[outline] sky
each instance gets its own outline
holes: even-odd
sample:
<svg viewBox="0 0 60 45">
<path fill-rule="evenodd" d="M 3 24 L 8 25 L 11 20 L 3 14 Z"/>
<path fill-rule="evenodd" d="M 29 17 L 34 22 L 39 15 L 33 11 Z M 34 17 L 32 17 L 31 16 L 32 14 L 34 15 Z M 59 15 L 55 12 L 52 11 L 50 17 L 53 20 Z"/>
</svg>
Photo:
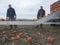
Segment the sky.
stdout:
<svg viewBox="0 0 60 45">
<path fill-rule="evenodd" d="M 11 4 L 14 9 L 15 9 L 16 13 L 18 19 L 36 19 L 37 13 L 40 8 L 41 4 L 43 6 L 45 11 L 46 11 L 46 16 L 49 12 L 50 14 L 50 5 L 59 0 L 0 0 L 0 18 L 6 18 L 6 14 L 8 7 L 9 4 Z"/>
</svg>

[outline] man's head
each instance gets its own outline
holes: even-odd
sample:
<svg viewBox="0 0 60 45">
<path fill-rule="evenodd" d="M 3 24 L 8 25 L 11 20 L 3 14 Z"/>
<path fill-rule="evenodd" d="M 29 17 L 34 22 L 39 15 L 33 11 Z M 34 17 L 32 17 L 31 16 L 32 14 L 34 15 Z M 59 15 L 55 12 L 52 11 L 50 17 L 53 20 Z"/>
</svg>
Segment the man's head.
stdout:
<svg viewBox="0 0 60 45">
<path fill-rule="evenodd" d="M 9 4 L 9 8 L 12 8 L 11 4 Z"/>
<path fill-rule="evenodd" d="M 43 6 L 40 6 L 40 9 L 43 9 Z"/>
</svg>

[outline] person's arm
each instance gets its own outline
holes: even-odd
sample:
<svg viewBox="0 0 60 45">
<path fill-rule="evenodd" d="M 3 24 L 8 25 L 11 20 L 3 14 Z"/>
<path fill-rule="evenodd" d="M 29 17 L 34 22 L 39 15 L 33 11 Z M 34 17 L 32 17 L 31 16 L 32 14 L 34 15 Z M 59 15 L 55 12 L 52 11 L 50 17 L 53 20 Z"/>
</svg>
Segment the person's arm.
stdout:
<svg viewBox="0 0 60 45">
<path fill-rule="evenodd" d="M 15 9 L 13 9 L 14 11 L 14 17 L 16 20 L 16 14 Z"/>
<path fill-rule="evenodd" d="M 37 18 L 39 19 L 40 15 L 40 9 L 37 14 Z"/>
<path fill-rule="evenodd" d="M 43 15 L 45 16 L 45 11 L 44 9 Z"/>
<path fill-rule="evenodd" d="M 6 17 L 9 17 L 9 13 L 8 15 L 9 11 L 8 9 L 7 12 Z"/>
<path fill-rule="evenodd" d="M 9 10 L 7 10 L 6 19 L 7 20 L 9 20 Z"/>
<path fill-rule="evenodd" d="M 14 12 L 14 16 L 16 16 L 15 8 L 14 10 L 13 8 Z"/>
</svg>

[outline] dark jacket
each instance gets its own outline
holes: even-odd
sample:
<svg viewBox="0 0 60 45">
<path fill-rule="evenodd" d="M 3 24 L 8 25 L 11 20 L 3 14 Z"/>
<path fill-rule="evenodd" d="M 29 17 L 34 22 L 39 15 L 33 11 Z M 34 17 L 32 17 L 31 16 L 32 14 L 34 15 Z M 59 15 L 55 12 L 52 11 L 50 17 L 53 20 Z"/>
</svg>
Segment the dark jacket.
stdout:
<svg viewBox="0 0 60 45">
<path fill-rule="evenodd" d="M 40 17 L 44 17 L 45 15 L 45 10 L 43 9 L 39 9 L 37 16 L 38 20 L 39 18 Z"/>
<path fill-rule="evenodd" d="M 7 17 L 11 18 L 15 18 L 13 17 L 16 16 L 15 10 L 13 8 L 9 8 L 7 11 Z"/>
</svg>

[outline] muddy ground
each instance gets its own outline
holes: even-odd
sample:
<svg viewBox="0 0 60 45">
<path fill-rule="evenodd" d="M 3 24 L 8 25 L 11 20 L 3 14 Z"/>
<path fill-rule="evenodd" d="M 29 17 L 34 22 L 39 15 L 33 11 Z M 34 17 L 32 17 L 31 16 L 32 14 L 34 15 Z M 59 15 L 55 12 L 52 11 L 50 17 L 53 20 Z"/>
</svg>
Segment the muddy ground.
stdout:
<svg viewBox="0 0 60 45">
<path fill-rule="evenodd" d="M 43 30 L 40 30 L 40 26 L 39 28 L 34 28 L 37 26 L 18 26 L 16 30 L 17 32 L 15 34 L 11 34 L 11 32 L 15 29 L 11 29 L 10 31 L 9 26 L 0 26 L 0 40 L 1 38 L 4 43 L 0 44 L 3 45 L 60 45 L 60 26 L 53 27 L 53 26 L 48 25 L 44 25 L 43 28 Z M 19 32 L 22 32 L 23 34 L 23 35 L 20 39 L 14 40 L 14 44 L 12 44 L 12 41 L 5 41 L 5 43 L 3 37 L 1 33 L 3 31 L 7 31 L 9 33 L 6 34 L 9 39 L 11 38 L 9 36 L 13 35 L 14 36 L 18 35 Z M 50 36 L 53 37 L 55 39 L 53 43 L 50 42 L 46 39 Z M 26 40 L 28 39 L 25 38 L 29 37 L 30 36 L 34 39 L 30 42 Z"/>
</svg>

